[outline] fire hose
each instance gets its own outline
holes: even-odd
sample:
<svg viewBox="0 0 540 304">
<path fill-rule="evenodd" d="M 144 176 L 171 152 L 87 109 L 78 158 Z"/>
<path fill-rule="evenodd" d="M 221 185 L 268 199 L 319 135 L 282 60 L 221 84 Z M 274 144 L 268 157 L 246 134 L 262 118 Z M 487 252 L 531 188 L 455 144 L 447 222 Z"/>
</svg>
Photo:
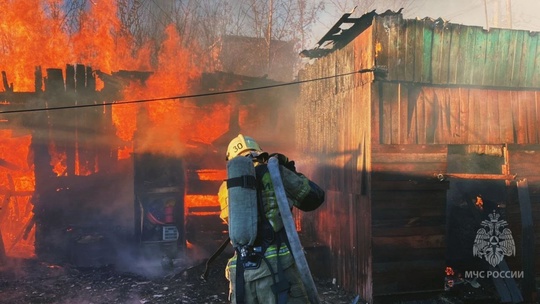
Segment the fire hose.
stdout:
<svg viewBox="0 0 540 304">
<path fill-rule="evenodd" d="M 203 273 L 200 277 L 202 280 L 206 281 L 207 277 L 208 277 L 209 269 L 210 264 L 221 254 L 230 242 L 230 238 L 226 238 L 228 239 L 224 240 L 216 252 L 207 260 L 205 265 L 205 269 Z"/>
<path fill-rule="evenodd" d="M 279 209 L 287 236 L 289 241 L 291 250 L 302 281 L 306 289 L 307 294 L 311 304 L 319 304 L 320 302 L 317 290 L 310 271 L 295 225 L 295 224 L 285 191 L 279 168 L 279 160 L 274 156 L 268 160 L 268 167 L 278 204 Z"/>
</svg>

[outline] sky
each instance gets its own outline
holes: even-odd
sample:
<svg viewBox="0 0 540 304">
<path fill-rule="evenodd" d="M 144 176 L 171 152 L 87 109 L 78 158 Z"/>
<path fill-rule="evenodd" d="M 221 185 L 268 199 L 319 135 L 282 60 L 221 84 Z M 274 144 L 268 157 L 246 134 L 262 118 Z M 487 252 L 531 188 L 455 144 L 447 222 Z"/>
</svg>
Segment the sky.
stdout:
<svg viewBox="0 0 540 304">
<path fill-rule="evenodd" d="M 403 7 L 402 13 L 404 18 L 411 19 L 418 18 L 422 19 L 427 17 L 435 19 L 440 18 L 452 23 L 479 26 L 486 28 L 496 27 L 501 28 L 510 28 L 540 32 L 540 0 L 403 0 L 399 1 L 385 0 L 366 1 L 354 0 L 324 0 L 325 10 L 313 28 L 313 44 L 327 32 L 343 14 L 348 12 L 357 6 L 357 8 L 352 16 L 357 17 L 376 8 L 376 13 L 382 13 L 389 9 L 396 11 Z M 368 1 L 376 4 L 366 7 Z"/>
</svg>

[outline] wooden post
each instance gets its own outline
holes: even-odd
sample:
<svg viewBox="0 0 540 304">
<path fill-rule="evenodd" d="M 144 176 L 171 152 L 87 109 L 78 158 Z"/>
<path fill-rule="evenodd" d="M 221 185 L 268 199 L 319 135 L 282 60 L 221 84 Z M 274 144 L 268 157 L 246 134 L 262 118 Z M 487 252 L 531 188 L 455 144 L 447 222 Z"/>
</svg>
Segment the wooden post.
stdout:
<svg viewBox="0 0 540 304">
<path fill-rule="evenodd" d="M 1 72 L 2 76 L 2 80 L 5 92 L 13 92 L 13 85 L 10 85 L 8 84 L 7 75 L 5 71 L 3 71 Z"/>
<path fill-rule="evenodd" d="M 4 243 L 3 241 L 1 229 L 0 230 L 0 265 L 3 265 L 5 263 L 6 259 L 6 255 Z"/>
<path fill-rule="evenodd" d="M 77 145 L 77 127 L 79 111 L 78 110 L 74 110 L 69 113 L 62 111 L 55 113 L 57 120 L 57 124 L 59 119 L 63 120 L 69 128 L 64 129 L 63 141 L 64 141 L 63 145 L 66 155 L 66 170 L 68 176 L 75 176 L 77 168 L 76 167 L 76 157 L 77 153 L 76 149 Z M 67 64 L 65 72 L 65 95 L 61 97 L 62 99 L 62 105 L 77 106 L 76 93 L 75 66 Z M 55 143 L 59 146 L 59 141 Z"/>
<path fill-rule="evenodd" d="M 522 268 L 524 273 L 524 277 L 522 283 L 522 291 L 525 301 L 532 302 L 536 297 L 535 268 L 534 249 L 535 243 L 532 211 L 530 199 L 527 179 L 522 179 L 517 182 L 519 205 L 520 203 L 520 209 L 522 228 Z"/>
<path fill-rule="evenodd" d="M 23 239 L 26 239 L 27 236 L 30 231 L 35 224 L 34 216 L 32 216 L 27 222 L 24 227 L 17 236 L 13 242 L 8 249 L 7 252 L 11 252 L 16 245 Z"/>
</svg>

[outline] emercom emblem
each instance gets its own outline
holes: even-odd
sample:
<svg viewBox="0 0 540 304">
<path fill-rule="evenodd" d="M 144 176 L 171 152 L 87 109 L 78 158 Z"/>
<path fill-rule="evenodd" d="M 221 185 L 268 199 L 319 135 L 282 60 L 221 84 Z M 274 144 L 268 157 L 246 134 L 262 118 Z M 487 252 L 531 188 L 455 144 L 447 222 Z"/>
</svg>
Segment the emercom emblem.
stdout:
<svg viewBox="0 0 540 304">
<path fill-rule="evenodd" d="M 473 248 L 473 255 L 485 259 L 488 263 L 494 267 L 500 263 L 505 256 L 511 256 L 515 255 L 515 243 L 509 228 L 505 228 L 509 224 L 504 220 L 499 220 L 500 215 L 494 212 L 489 215 L 489 220 L 483 220 L 481 224 L 483 228 L 478 229 Z"/>
</svg>

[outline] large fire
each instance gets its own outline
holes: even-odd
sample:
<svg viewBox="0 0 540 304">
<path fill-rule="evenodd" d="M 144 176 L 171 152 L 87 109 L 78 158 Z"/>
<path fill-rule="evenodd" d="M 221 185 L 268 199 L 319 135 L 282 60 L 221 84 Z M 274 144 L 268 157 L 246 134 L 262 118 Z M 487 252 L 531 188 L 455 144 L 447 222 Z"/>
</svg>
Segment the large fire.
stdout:
<svg viewBox="0 0 540 304">
<path fill-rule="evenodd" d="M 30 138 L 29 136 L 18 137 L 9 130 L 0 130 L 0 217 L 1 229 L 7 252 L 16 255 L 32 255 L 32 244 L 34 237 L 32 226 L 33 217 L 31 200 L 34 189 L 34 182 L 35 182 L 32 165 L 28 163 L 26 156 L 29 152 Z M 18 243 L 20 246 L 13 246 Z"/>
<path fill-rule="evenodd" d="M 135 100 L 168 97 L 180 97 L 193 89 L 189 86 L 202 75 L 203 70 L 199 63 L 197 46 L 184 47 L 173 25 L 166 27 L 165 34 L 166 38 L 160 47 L 157 57 L 152 57 L 151 46 L 136 46 L 133 38 L 123 29 L 117 13 L 116 1 L 95 0 L 88 2 L 88 6 L 78 25 L 70 25 L 71 34 L 66 32 L 64 21 L 63 0 L 28 0 L 22 1 L 0 0 L 0 5 L 5 8 L 0 15 L 0 45 L 2 52 L 0 59 L 0 69 L 6 72 L 14 92 L 33 92 L 35 87 L 35 66 L 62 68 L 67 64 L 81 63 L 107 74 L 121 70 L 152 71 L 152 76 L 143 83 L 130 83 L 123 92 L 123 100 Z M 230 107 L 200 106 L 192 99 L 172 98 L 155 102 L 112 105 L 112 118 L 119 144 L 117 148 L 119 159 L 129 158 L 133 152 L 151 152 L 178 155 L 183 153 L 188 142 L 210 143 L 225 132 L 229 121 Z M 29 154 L 30 136 L 18 137 L 6 130 L 0 133 L 0 228 L 8 255 L 33 256 L 33 230 L 29 232 L 28 227 L 32 227 L 32 196 L 35 185 L 33 166 Z M 49 147 L 53 171 L 59 176 L 66 176 L 66 152 L 52 142 Z M 218 204 L 214 196 L 186 197 L 186 205 Z M 100 169 L 96 167 L 86 167 L 77 160 L 75 175 L 88 175 Z M 137 118 L 142 109 L 146 114 L 146 124 L 141 126 Z M 135 148 L 134 139 L 138 128 L 144 128 L 139 140 Z M 97 78 L 96 90 L 101 90 L 104 83 Z"/>
</svg>

